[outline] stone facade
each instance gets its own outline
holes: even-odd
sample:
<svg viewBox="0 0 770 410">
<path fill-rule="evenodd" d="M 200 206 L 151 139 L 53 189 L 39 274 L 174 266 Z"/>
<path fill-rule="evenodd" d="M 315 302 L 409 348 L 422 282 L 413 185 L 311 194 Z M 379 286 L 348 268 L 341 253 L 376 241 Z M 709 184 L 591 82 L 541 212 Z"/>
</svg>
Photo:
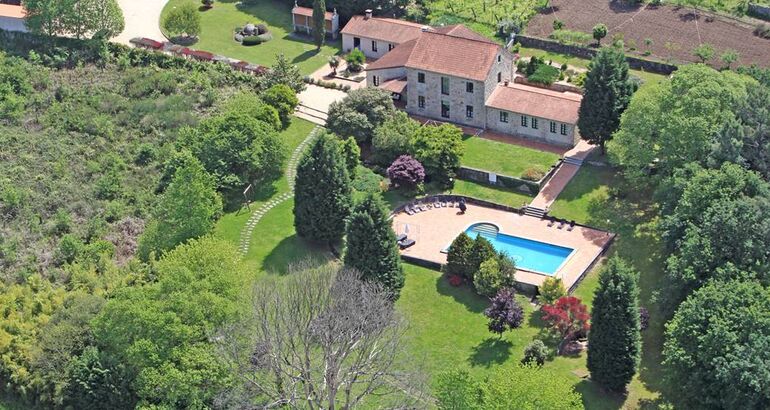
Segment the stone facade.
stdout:
<svg viewBox="0 0 770 410">
<path fill-rule="evenodd" d="M 486 127 L 486 109 L 485 102 L 499 82 L 510 81 L 512 74 L 512 67 L 513 55 L 501 49 L 492 68 L 484 82 L 472 80 L 426 71 L 407 68 L 407 87 L 408 91 L 406 111 L 412 114 L 482 129 Z M 442 93 L 442 78 L 448 79 L 449 86 L 448 95 Z M 449 104 L 449 117 L 442 115 L 442 104 Z M 424 83 L 418 82 L 419 72 L 424 74 Z M 424 97 L 424 107 L 419 106 L 420 97 Z M 468 83 L 472 84 L 472 93 L 468 89 Z M 472 113 L 472 118 L 467 114 Z"/>
<path fill-rule="evenodd" d="M 575 145 L 580 138 L 575 125 L 571 124 L 563 123 L 544 118 L 539 118 L 517 113 L 510 112 L 488 107 L 486 112 L 487 116 L 486 121 L 486 128 L 500 133 L 517 135 L 534 139 L 556 145 L 571 147 Z M 507 113 L 507 122 L 501 121 L 501 112 Z M 533 120 L 537 120 L 536 122 L 537 128 L 533 128 Z M 526 118 L 526 127 L 522 121 L 522 117 Z M 562 134 L 563 126 L 566 133 Z"/>
<path fill-rule="evenodd" d="M 359 39 L 360 43 L 359 49 L 363 52 L 366 57 L 374 59 L 380 58 L 394 48 L 397 44 L 380 40 L 364 37 L 358 37 L 343 33 L 342 36 L 342 47 L 344 52 L 348 53 L 354 48 L 355 38 Z"/>
</svg>

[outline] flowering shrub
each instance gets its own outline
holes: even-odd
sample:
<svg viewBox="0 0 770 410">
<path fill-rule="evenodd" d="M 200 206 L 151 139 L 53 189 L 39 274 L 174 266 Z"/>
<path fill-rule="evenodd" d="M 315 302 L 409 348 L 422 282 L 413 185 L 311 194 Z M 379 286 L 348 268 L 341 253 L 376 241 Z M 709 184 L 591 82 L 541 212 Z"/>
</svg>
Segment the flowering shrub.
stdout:
<svg viewBox="0 0 770 410">
<path fill-rule="evenodd" d="M 649 321 L 650 317 L 648 309 L 644 307 L 640 307 L 639 309 L 640 319 L 640 330 L 643 331 L 647 329 L 649 325 Z"/>
<path fill-rule="evenodd" d="M 451 275 L 449 275 L 448 280 L 450 285 L 455 287 L 459 287 L 462 283 L 463 279 L 460 275 L 454 274 Z"/>
<path fill-rule="evenodd" d="M 586 306 L 582 303 L 580 299 L 572 296 L 565 296 L 558 299 L 554 304 L 542 306 L 542 310 L 544 314 L 543 319 L 549 326 L 554 331 L 564 339 L 571 339 L 586 335 L 590 327 L 589 321 L 590 315 Z"/>
<path fill-rule="evenodd" d="M 423 182 L 425 178 L 425 171 L 423 166 L 419 161 L 408 155 L 402 155 L 395 159 L 387 170 L 387 174 L 391 181 L 396 184 L 401 184 L 416 185 Z"/>
</svg>

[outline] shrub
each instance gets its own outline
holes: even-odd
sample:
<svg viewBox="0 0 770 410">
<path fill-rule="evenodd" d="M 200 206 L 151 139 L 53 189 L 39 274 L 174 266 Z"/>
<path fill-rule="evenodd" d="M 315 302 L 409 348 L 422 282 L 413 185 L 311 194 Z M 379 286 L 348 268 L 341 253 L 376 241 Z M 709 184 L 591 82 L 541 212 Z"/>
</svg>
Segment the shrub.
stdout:
<svg viewBox="0 0 770 410">
<path fill-rule="evenodd" d="M 565 29 L 561 29 L 557 30 L 554 30 L 548 37 L 560 43 L 567 45 L 587 45 L 591 40 L 591 35 L 587 33 L 576 31 L 569 30 Z"/>
<path fill-rule="evenodd" d="M 258 35 L 262 35 L 270 33 L 269 32 L 267 26 L 264 24 L 261 23 L 256 25 L 257 33 Z"/>
<path fill-rule="evenodd" d="M 555 303 L 558 299 L 567 295 L 566 291 L 563 284 L 562 279 L 554 277 L 548 277 L 543 282 L 539 288 L 539 300 L 541 304 L 548 305 Z"/>
<path fill-rule="evenodd" d="M 761 38 L 768 39 L 770 39 L 770 24 L 764 23 L 760 23 L 756 25 L 753 33 L 757 36 Z"/>
<path fill-rule="evenodd" d="M 491 306 L 484 310 L 484 315 L 489 319 L 488 328 L 490 332 L 496 333 L 502 337 L 502 333 L 507 330 L 511 330 L 520 327 L 524 319 L 524 313 L 522 308 L 516 300 L 513 288 L 503 288 L 491 299 Z"/>
<path fill-rule="evenodd" d="M 555 19 L 552 24 L 553 30 L 562 30 L 564 26 L 564 22 L 558 19 Z"/>
<path fill-rule="evenodd" d="M 455 172 L 460 166 L 460 161 L 463 154 L 462 133 L 461 129 L 451 124 L 443 124 L 439 126 L 424 126 L 417 130 L 413 139 L 414 157 L 422 163 L 428 175 L 435 181 L 443 185 L 450 185 L 450 180 L 455 176 Z"/>
<path fill-rule="evenodd" d="M 546 173 L 545 169 L 541 166 L 531 167 L 526 169 L 521 176 L 523 180 L 536 181 L 540 181 L 544 177 Z"/>
<path fill-rule="evenodd" d="M 448 276 L 448 281 L 450 285 L 454 287 L 458 287 L 462 284 L 463 280 L 462 276 L 456 274 L 452 274 Z"/>
<path fill-rule="evenodd" d="M 292 89 L 288 85 L 282 84 L 277 84 L 264 91 L 261 95 L 262 100 L 277 110 L 281 123 L 284 128 L 290 124 L 291 116 L 299 102 L 298 98 Z"/>
<path fill-rule="evenodd" d="M 356 171 L 355 176 L 351 183 L 352 188 L 357 192 L 374 193 L 381 193 L 387 188 L 384 182 L 384 178 L 367 167 L 359 166 Z"/>
<path fill-rule="evenodd" d="M 423 182 L 425 177 L 425 170 L 420 162 L 408 155 L 402 155 L 395 160 L 387 170 L 387 174 L 392 183 L 399 185 L 403 184 L 413 186 Z"/>
<path fill-rule="evenodd" d="M 347 55 L 346 60 L 348 64 L 348 68 L 350 71 L 357 72 L 361 71 L 365 62 L 365 56 L 363 52 L 359 49 L 354 49 Z"/>
<path fill-rule="evenodd" d="M 513 287 L 514 281 L 510 270 L 504 269 L 500 262 L 500 258 L 496 256 L 488 259 L 482 263 L 474 275 L 474 286 L 479 294 L 490 297 L 498 293 L 499 289 Z"/>
<path fill-rule="evenodd" d="M 265 34 L 260 34 L 257 36 L 260 40 L 263 43 L 269 41 L 273 39 L 272 34 L 268 33 L 263 33 Z"/>
<path fill-rule="evenodd" d="M 410 118 L 404 111 L 397 111 L 392 118 L 389 118 L 376 128 L 372 141 L 372 161 L 381 166 L 387 166 L 393 163 L 399 156 L 413 152 L 412 139 L 414 135 L 420 127 L 420 123 Z"/>
<path fill-rule="evenodd" d="M 258 45 L 262 43 L 262 39 L 258 36 L 247 36 L 243 38 L 242 43 L 245 46 L 249 46 Z"/>
<path fill-rule="evenodd" d="M 543 342 L 539 339 L 535 339 L 526 346 L 524 352 L 524 356 L 520 363 L 525 364 L 535 364 L 539 366 L 542 366 L 549 355 L 549 350 Z"/>
<path fill-rule="evenodd" d="M 447 264 L 445 265 L 445 269 L 448 274 L 460 276 L 466 278 L 472 278 L 474 271 L 471 264 L 471 254 L 474 242 L 464 231 L 458 237 L 454 239 L 448 250 L 447 257 Z"/>
<path fill-rule="evenodd" d="M 549 85 L 553 84 L 559 77 L 560 73 L 559 69 L 550 65 L 544 64 L 540 64 L 534 72 L 529 77 L 528 75 L 528 80 L 535 83 L 539 83 Z"/>
<path fill-rule="evenodd" d="M 585 336 L 590 328 L 589 322 L 590 316 L 587 307 L 583 304 L 579 298 L 571 296 L 564 296 L 551 305 L 546 305 L 542 307 L 543 319 L 548 325 L 551 330 L 558 335 L 565 341 L 569 341 L 575 338 Z"/>
</svg>

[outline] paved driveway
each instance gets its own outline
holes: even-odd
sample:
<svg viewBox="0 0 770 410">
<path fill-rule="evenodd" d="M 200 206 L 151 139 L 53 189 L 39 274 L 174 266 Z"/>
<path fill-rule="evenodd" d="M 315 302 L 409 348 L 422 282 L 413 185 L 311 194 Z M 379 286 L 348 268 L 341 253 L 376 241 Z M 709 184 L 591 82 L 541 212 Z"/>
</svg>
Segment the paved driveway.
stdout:
<svg viewBox="0 0 770 410">
<path fill-rule="evenodd" d="M 161 12 L 168 0 L 117 0 L 123 12 L 125 21 L 125 28 L 123 32 L 112 40 L 126 45 L 131 38 L 138 37 L 146 37 L 163 42 L 165 39 L 159 27 Z"/>
</svg>

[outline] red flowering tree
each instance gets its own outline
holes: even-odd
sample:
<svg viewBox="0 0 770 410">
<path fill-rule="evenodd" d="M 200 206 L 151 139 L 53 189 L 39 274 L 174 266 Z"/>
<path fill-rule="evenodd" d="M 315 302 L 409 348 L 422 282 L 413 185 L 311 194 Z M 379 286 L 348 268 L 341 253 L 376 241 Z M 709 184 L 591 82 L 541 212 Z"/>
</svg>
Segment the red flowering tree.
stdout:
<svg viewBox="0 0 770 410">
<path fill-rule="evenodd" d="M 407 185 L 414 186 L 424 181 L 425 177 L 425 171 L 423 166 L 419 161 L 408 155 L 402 155 L 397 158 L 394 161 L 387 170 L 387 174 L 391 181 L 396 185 L 406 184 Z"/>
<path fill-rule="evenodd" d="M 545 305 L 540 309 L 544 312 L 543 319 L 551 329 L 561 337 L 562 341 L 561 345 L 565 341 L 570 341 L 581 335 L 585 335 L 590 328 L 589 320 L 590 316 L 587 306 L 581 302 L 579 298 L 572 296 L 566 296 L 559 298 L 553 305 Z"/>
</svg>

